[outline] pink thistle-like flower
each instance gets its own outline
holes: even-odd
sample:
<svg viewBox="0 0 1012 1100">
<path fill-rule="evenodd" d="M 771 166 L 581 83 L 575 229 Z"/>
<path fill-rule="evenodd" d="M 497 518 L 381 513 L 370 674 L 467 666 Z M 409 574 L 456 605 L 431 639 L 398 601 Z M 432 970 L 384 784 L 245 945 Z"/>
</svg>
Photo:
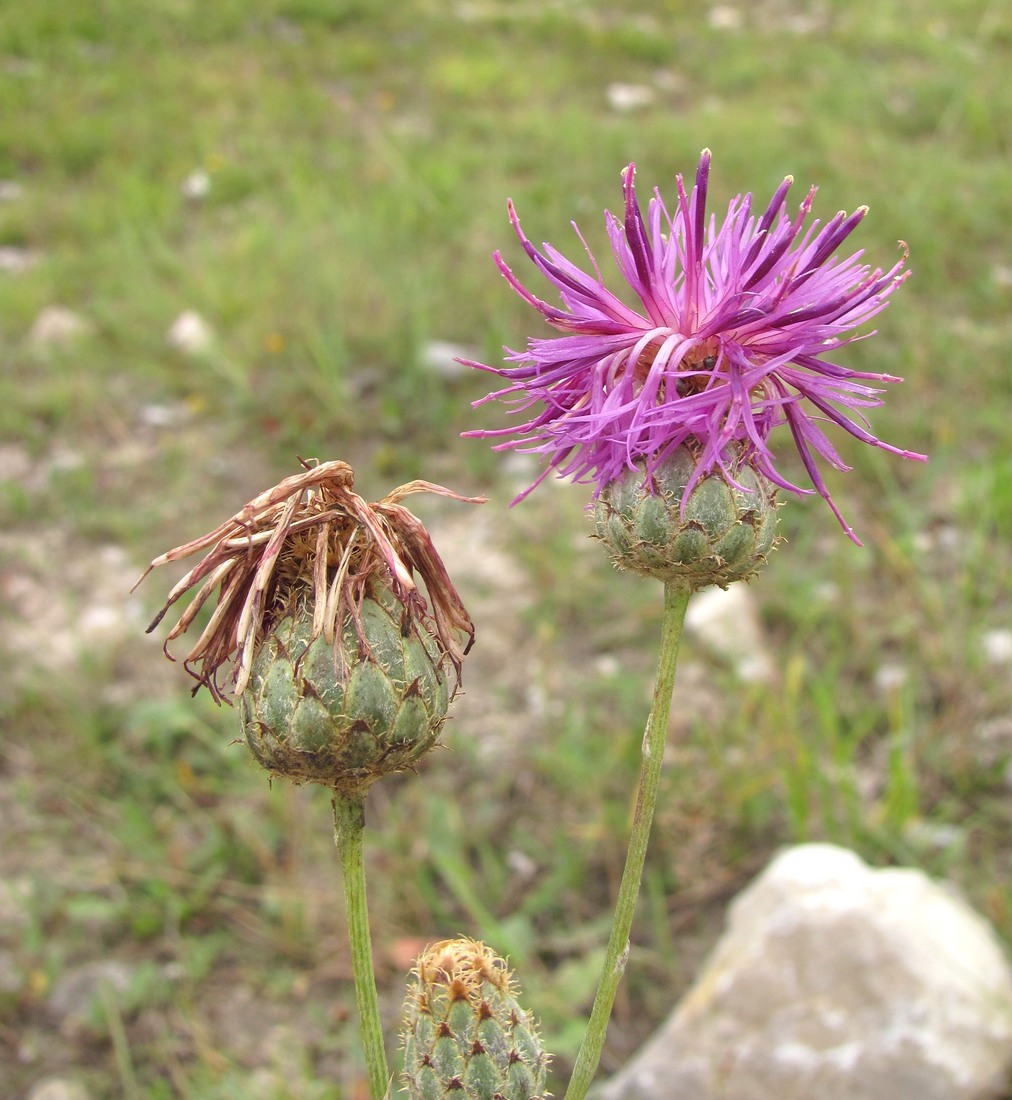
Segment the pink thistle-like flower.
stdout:
<svg viewBox="0 0 1012 1100">
<path fill-rule="evenodd" d="M 676 448 L 689 443 L 698 455 L 698 464 L 684 494 L 686 500 L 697 482 L 717 467 L 734 482 L 730 467 L 745 460 L 777 486 L 800 495 L 814 491 L 792 484 L 777 469 L 767 440 L 773 428 L 786 423 L 812 483 L 855 544 L 861 544 L 831 498 L 815 456 L 839 470 L 849 470 L 819 425 L 833 422 L 859 440 L 911 459 L 926 457 L 885 443 L 870 432 L 862 410 L 880 405 L 880 389 L 867 383 L 902 381 L 890 375 L 855 371 L 825 358 L 859 337 L 854 331 L 881 311 L 910 272 L 903 270 L 907 252 L 886 273 L 862 263 L 862 250 L 840 259 L 834 255 L 863 218 L 868 207 L 805 226 L 816 190 L 812 187 L 793 218 L 785 209 L 792 178 L 785 178 L 761 216 L 753 215 L 751 194 L 733 200 L 721 225 L 705 209 L 711 152 L 703 150 L 691 195 L 677 176 L 677 206 L 672 217 L 656 191 L 644 218 L 635 194 L 633 164 L 624 171 L 625 221 L 605 213 L 614 259 L 642 307 L 633 309 L 606 288 L 597 264 L 584 241 L 594 275 L 586 273 L 547 243 L 540 252 L 525 235 L 510 201 L 510 219 L 528 257 L 561 294 L 561 310 L 530 293 L 496 251 L 495 261 L 509 283 L 562 337 L 529 340 L 526 351 L 506 350 L 507 367 L 468 362 L 511 383 L 474 404 L 515 397 L 515 412 L 538 410 L 525 423 L 510 428 L 467 432 L 472 437 L 511 437 L 495 449 L 517 448 L 547 456 L 546 469 L 513 503 L 522 499 L 552 472 L 595 483 L 595 495 L 636 465 L 645 467 L 647 479 Z"/>
</svg>

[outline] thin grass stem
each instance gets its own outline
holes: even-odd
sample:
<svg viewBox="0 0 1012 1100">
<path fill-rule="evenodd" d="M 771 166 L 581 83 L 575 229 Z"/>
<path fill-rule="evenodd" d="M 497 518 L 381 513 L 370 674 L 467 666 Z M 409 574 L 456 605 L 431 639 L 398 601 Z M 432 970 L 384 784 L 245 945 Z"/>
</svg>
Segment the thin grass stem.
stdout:
<svg viewBox="0 0 1012 1100">
<path fill-rule="evenodd" d="M 128 1038 L 115 991 L 108 981 L 103 981 L 99 987 L 99 995 L 113 1049 L 114 1060 L 120 1080 L 124 1100 L 140 1100 L 140 1094 Z"/>
</svg>

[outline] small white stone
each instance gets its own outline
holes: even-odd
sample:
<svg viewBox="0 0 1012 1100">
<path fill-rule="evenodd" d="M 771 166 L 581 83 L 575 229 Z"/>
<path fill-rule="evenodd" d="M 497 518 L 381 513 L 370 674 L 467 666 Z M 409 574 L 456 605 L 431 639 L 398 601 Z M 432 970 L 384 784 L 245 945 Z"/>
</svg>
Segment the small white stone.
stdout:
<svg viewBox="0 0 1012 1100">
<path fill-rule="evenodd" d="M 512 492 L 520 492 L 531 484 L 541 471 L 541 467 L 537 456 L 519 452 L 514 450 L 503 453 L 500 469 L 505 478 L 512 487 Z M 561 480 L 550 475 L 546 480 L 546 484 Z"/>
<path fill-rule="evenodd" d="M 185 198 L 192 201 L 198 201 L 206 197 L 211 187 L 211 179 L 208 173 L 202 169 L 196 169 L 185 178 L 180 186 L 180 191 Z"/>
<path fill-rule="evenodd" d="M 708 17 L 708 22 L 711 28 L 719 30 L 739 30 L 743 23 L 742 12 L 737 8 L 727 5 L 718 5 L 711 8 Z"/>
<path fill-rule="evenodd" d="M 73 1079 L 54 1077 L 49 1077 L 35 1083 L 27 1094 L 26 1100 L 90 1100 L 91 1095 L 83 1084 Z"/>
<path fill-rule="evenodd" d="M 938 550 L 950 553 L 959 553 L 963 550 L 964 537 L 960 528 L 953 524 L 948 524 L 940 527 L 936 533 L 936 545 Z"/>
<path fill-rule="evenodd" d="M 476 348 L 443 340 L 431 340 L 423 346 L 420 357 L 420 362 L 423 367 L 434 374 L 449 380 L 456 379 L 470 373 L 472 369 L 457 361 L 458 359 L 475 360 L 480 356 Z"/>
<path fill-rule="evenodd" d="M 1012 630 L 1006 629 L 995 629 L 985 633 L 982 638 L 982 645 L 985 656 L 988 662 L 995 665 L 1012 663 Z"/>
<path fill-rule="evenodd" d="M 607 85 L 606 96 L 609 105 L 613 110 L 624 113 L 644 108 L 651 105 L 657 96 L 655 90 L 647 85 L 642 85 L 617 82 Z"/>
<path fill-rule="evenodd" d="M 974 729 L 971 745 L 975 759 L 986 769 L 1008 761 L 1012 765 L 1012 712 L 997 715 L 983 721 Z"/>
<path fill-rule="evenodd" d="M 92 605 L 83 608 L 79 616 L 77 626 L 80 640 L 89 645 L 107 645 L 125 635 L 127 626 L 133 626 L 132 622 L 128 622 L 122 609 L 109 605 Z"/>
<path fill-rule="evenodd" d="M 884 662 L 876 671 L 874 675 L 874 684 L 880 695 L 888 696 L 893 694 L 905 684 L 909 677 L 909 672 L 906 666 L 897 662 Z"/>
<path fill-rule="evenodd" d="M 754 683 L 771 682 L 775 676 L 775 670 L 753 596 L 745 584 L 732 584 L 726 591 L 716 587 L 705 589 L 695 594 L 690 601 L 686 617 L 686 628 L 717 656 L 729 662 L 743 681 Z"/>
<path fill-rule="evenodd" d="M 992 267 L 992 279 L 997 286 L 1003 289 L 1007 289 L 1012 287 L 1012 265 L 998 264 Z"/>
<path fill-rule="evenodd" d="M 157 403 L 151 403 L 141 406 L 139 413 L 141 422 L 147 427 L 160 429 L 172 427 L 184 422 L 190 417 L 190 411 L 184 403 L 178 402 L 173 404 Z"/>
<path fill-rule="evenodd" d="M 53 448 L 45 462 L 45 466 L 48 473 L 66 473 L 83 468 L 86 462 L 85 456 L 82 452 L 61 444 L 56 444 Z"/>
<path fill-rule="evenodd" d="M 507 854 L 507 864 L 519 880 L 528 881 L 532 879 L 538 870 L 538 864 L 533 858 L 523 851 L 513 848 Z"/>
<path fill-rule="evenodd" d="M 607 679 L 620 674 L 623 666 L 616 655 L 608 653 L 599 655 L 593 660 L 593 668 L 596 675 L 603 679 Z"/>
<path fill-rule="evenodd" d="M 671 94 L 685 94 L 691 90 L 690 80 L 682 73 L 671 69 L 659 69 L 653 73 L 653 84 L 661 91 Z"/>
<path fill-rule="evenodd" d="M 784 29 L 799 36 L 810 35 L 823 28 L 825 20 L 819 13 L 796 13 L 786 17 L 783 21 L 782 25 Z"/>
<path fill-rule="evenodd" d="M 38 259 L 38 254 L 35 250 L 18 246 L 9 245 L 0 247 L 0 270 L 14 275 L 20 274 L 34 266 Z"/>
<path fill-rule="evenodd" d="M 78 313 L 66 307 L 58 305 L 50 305 L 41 310 L 35 320 L 29 333 L 29 342 L 37 347 L 50 346 L 64 346 L 73 342 L 91 330 L 91 324 Z"/>
<path fill-rule="evenodd" d="M 33 462 L 27 450 L 21 445 L 17 443 L 1 443 L 0 448 L 0 482 L 22 482 L 33 468 Z"/>
<path fill-rule="evenodd" d="M 186 310 L 177 317 L 167 332 L 166 339 L 171 346 L 189 355 L 199 355 L 207 352 L 212 347 L 214 340 L 214 332 L 206 320 L 196 310 Z"/>
<path fill-rule="evenodd" d="M 814 585 L 812 591 L 812 598 L 813 602 L 826 606 L 831 606 L 838 603 L 840 598 L 840 588 L 838 584 L 831 580 L 824 580 Z"/>
<path fill-rule="evenodd" d="M 18 182 L 10 180 L 0 180 L 0 202 L 11 202 L 16 201 L 22 197 L 23 193 L 23 188 Z"/>
</svg>

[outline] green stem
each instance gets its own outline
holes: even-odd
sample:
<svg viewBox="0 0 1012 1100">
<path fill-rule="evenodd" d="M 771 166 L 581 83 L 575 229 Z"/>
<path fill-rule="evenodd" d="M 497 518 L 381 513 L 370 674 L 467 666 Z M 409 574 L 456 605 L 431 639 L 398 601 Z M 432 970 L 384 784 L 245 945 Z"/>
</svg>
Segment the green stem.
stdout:
<svg viewBox="0 0 1012 1100">
<path fill-rule="evenodd" d="M 690 592 L 668 582 L 665 587 L 664 617 L 652 707 L 643 740 L 639 786 L 629 845 L 605 960 L 589 1022 L 564 1100 L 583 1100 L 589 1089 L 600 1060 L 611 1012 L 628 957 L 630 932 L 638 897 L 663 761 L 669 714 L 682 630 Z"/>
<path fill-rule="evenodd" d="M 379 1011 L 368 916 L 363 850 L 364 816 L 364 794 L 345 794 L 335 791 L 332 801 L 336 842 L 342 867 L 348 933 L 350 942 L 355 989 L 360 1019 L 361 1037 L 372 1100 L 382 1100 L 386 1096 L 390 1078 L 385 1052 Z"/>
</svg>

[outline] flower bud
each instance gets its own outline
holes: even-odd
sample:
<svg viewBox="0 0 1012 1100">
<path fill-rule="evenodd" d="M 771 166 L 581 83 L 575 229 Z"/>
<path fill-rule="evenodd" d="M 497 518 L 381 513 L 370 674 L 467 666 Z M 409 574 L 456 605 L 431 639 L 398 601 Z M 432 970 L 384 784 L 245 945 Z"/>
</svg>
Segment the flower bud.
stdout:
<svg viewBox="0 0 1012 1100">
<path fill-rule="evenodd" d="M 514 980 L 504 961 L 481 942 L 462 938 L 437 943 L 419 955 L 407 996 L 403 1034 L 405 1060 L 404 1079 L 410 1100 L 441 1100 L 451 1094 L 465 1100 L 542 1100 L 549 1058 L 542 1048 L 533 1019 L 519 1004 Z"/>
<path fill-rule="evenodd" d="M 434 745 L 447 712 L 451 693 L 446 666 L 435 640 L 424 631 L 403 623 L 403 609 L 390 588 L 376 578 L 360 609 L 357 624 L 348 613 L 337 645 L 321 635 L 314 638 L 311 592 L 308 588 L 289 613 L 275 621 L 254 655 L 248 686 L 240 698 L 240 715 L 246 742 L 258 762 L 270 771 L 300 781 L 320 782 L 346 792 L 362 790 L 384 774 L 405 769 Z"/>
<path fill-rule="evenodd" d="M 729 583 L 756 575 L 776 542 L 777 509 L 774 487 L 749 463 L 729 463 L 726 468 L 717 467 L 691 484 L 698 461 L 688 446 L 682 445 L 647 475 L 641 467 L 606 485 L 595 506 L 595 533 L 604 543 L 615 566 L 695 590 L 711 585 L 726 587 Z"/>
</svg>

